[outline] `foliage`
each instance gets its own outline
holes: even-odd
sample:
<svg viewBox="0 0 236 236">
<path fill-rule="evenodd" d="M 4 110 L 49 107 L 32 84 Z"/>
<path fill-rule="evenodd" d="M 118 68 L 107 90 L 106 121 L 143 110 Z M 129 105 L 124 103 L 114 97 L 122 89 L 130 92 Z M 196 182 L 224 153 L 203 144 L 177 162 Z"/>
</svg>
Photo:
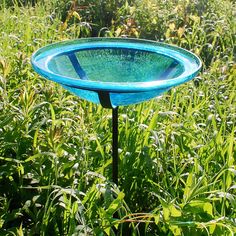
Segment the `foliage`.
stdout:
<svg viewBox="0 0 236 236">
<path fill-rule="evenodd" d="M 91 0 L 71 1 L 21 1 L 3 0 L 0 10 L 0 182 L 0 235 L 220 235 L 232 235 L 236 234 L 235 135 L 236 105 L 236 72 L 235 55 L 236 35 L 235 2 L 227 0 L 195 1 L 114 0 L 98 1 Z M 158 40 L 178 45 L 194 52 L 202 58 L 204 65 L 202 73 L 193 81 L 172 90 L 163 96 L 141 104 L 120 108 L 119 127 L 120 177 L 118 188 L 111 181 L 111 115 L 110 111 L 77 98 L 52 82 L 46 81 L 33 72 L 30 63 L 30 57 L 37 48 L 56 41 L 88 36 L 135 37 Z"/>
</svg>

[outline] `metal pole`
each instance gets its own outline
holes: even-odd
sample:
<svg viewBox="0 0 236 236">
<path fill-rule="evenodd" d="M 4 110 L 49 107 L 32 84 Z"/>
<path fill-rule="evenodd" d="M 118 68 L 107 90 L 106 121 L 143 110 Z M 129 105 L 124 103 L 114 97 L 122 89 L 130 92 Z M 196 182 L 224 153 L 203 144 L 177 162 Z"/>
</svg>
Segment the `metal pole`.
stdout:
<svg viewBox="0 0 236 236">
<path fill-rule="evenodd" d="M 112 159 L 113 157 L 112 163 L 112 167 L 113 181 L 118 187 L 118 107 L 114 108 L 112 108 Z"/>
</svg>

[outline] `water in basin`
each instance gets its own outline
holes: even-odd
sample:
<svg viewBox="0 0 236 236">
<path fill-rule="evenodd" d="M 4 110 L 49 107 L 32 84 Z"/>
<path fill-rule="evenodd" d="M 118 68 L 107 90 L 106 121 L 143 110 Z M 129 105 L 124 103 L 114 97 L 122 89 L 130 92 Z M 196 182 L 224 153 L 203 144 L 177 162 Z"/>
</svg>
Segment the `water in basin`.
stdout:
<svg viewBox="0 0 236 236">
<path fill-rule="evenodd" d="M 54 73 L 67 77 L 79 79 L 84 76 L 84 79 L 95 81 L 110 82 L 139 82 L 146 81 L 144 82 L 159 80 L 175 78 L 183 72 L 183 66 L 176 60 L 170 57 L 150 51 L 122 48 L 95 48 L 93 49 L 79 50 L 66 53 L 62 53 L 51 58 L 51 59 L 48 63 L 48 69 Z M 80 72 L 78 71 L 78 67 L 80 67 Z M 81 70 L 83 74 L 80 74 Z"/>
</svg>

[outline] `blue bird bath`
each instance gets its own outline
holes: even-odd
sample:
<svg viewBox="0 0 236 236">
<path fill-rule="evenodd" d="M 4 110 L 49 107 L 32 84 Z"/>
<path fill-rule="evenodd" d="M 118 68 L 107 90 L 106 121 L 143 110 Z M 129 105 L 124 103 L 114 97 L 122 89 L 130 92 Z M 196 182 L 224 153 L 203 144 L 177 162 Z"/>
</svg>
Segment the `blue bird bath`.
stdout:
<svg viewBox="0 0 236 236">
<path fill-rule="evenodd" d="M 80 97 L 94 103 L 101 104 L 103 107 L 112 109 L 112 123 L 113 143 L 112 141 L 113 159 L 112 163 L 113 171 L 113 179 L 114 183 L 118 184 L 118 106 L 122 106 L 126 105 L 139 103 L 158 96 L 175 86 L 179 85 L 190 80 L 196 76 L 202 65 L 200 59 L 192 53 L 181 48 L 174 46 L 147 40 L 116 38 L 87 38 L 70 41 L 61 42 L 49 45 L 40 49 L 34 53 L 31 59 L 32 65 L 35 71 L 44 77 L 60 84 L 66 89 Z"/>
<path fill-rule="evenodd" d="M 35 71 L 45 77 L 60 84 L 65 88 L 80 97 L 94 103 L 100 104 L 106 108 L 110 108 L 143 102 L 160 95 L 168 90 L 172 87 L 183 83 L 195 77 L 201 68 L 201 62 L 199 58 L 192 53 L 178 47 L 146 40 L 117 38 L 88 38 L 69 41 L 59 42 L 42 48 L 35 52 L 32 57 L 32 64 Z"/>
</svg>

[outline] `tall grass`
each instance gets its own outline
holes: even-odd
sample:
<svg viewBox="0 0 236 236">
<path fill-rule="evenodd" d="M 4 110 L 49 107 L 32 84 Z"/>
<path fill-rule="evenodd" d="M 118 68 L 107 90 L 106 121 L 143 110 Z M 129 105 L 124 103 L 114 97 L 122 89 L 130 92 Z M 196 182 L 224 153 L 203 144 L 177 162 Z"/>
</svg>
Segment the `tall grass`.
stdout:
<svg viewBox="0 0 236 236">
<path fill-rule="evenodd" d="M 0 234 L 5 235 L 188 235 L 234 235 L 236 231 L 235 139 L 236 95 L 235 37 L 236 33 L 235 4 L 231 1 L 163 1 L 146 0 L 142 1 L 80 1 L 78 5 L 59 1 L 35 1 L 34 7 L 27 1 L 19 3 L 5 0 L 0 8 L 0 181 Z M 193 81 L 173 89 L 163 96 L 141 104 L 120 108 L 119 125 L 119 168 L 120 178 L 118 187 L 111 182 L 111 111 L 90 103 L 72 95 L 54 83 L 46 81 L 33 72 L 30 63 L 31 54 L 40 47 L 59 40 L 98 35 L 103 36 L 127 36 L 161 40 L 179 45 L 200 55 L 204 64 L 204 70 Z"/>
</svg>

